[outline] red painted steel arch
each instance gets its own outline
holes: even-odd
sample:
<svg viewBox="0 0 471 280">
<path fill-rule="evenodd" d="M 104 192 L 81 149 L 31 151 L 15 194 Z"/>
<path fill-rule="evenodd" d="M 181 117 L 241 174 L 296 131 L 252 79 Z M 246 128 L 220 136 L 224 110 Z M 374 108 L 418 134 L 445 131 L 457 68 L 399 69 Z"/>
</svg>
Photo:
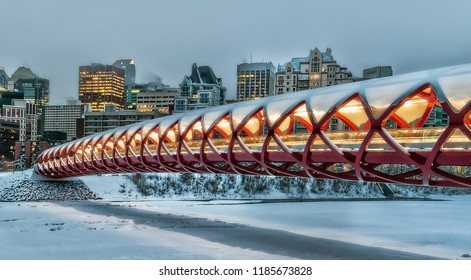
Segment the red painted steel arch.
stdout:
<svg viewBox="0 0 471 280">
<path fill-rule="evenodd" d="M 104 174 L 138 172 L 185 172 L 241 174 L 308 177 L 436 186 L 471 187 L 471 65 L 457 66 L 288 94 L 257 100 L 225 105 L 147 121 L 99 133 L 46 150 L 37 159 L 34 166 L 35 173 L 49 178 L 61 178 L 94 174 Z M 430 127 L 430 113 L 448 114 L 448 125 Z M 346 130 L 332 131 L 332 127 L 339 124 L 344 125 Z"/>
</svg>

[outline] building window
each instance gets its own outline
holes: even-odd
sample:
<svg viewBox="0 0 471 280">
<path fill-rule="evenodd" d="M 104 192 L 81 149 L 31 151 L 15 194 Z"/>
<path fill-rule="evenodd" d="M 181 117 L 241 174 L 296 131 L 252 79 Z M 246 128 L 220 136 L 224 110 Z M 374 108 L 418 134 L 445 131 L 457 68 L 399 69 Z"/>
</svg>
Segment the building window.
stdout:
<svg viewBox="0 0 471 280">
<path fill-rule="evenodd" d="M 199 96 L 201 96 L 200 101 L 201 104 L 208 104 L 209 102 L 209 95 L 207 93 L 203 93 Z"/>
</svg>

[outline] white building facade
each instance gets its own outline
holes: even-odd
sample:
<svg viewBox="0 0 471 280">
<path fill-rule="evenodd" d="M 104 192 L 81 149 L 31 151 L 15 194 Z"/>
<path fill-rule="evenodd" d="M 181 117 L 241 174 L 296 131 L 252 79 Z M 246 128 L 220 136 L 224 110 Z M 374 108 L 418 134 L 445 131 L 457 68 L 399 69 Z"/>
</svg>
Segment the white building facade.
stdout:
<svg viewBox="0 0 471 280">
<path fill-rule="evenodd" d="M 179 88 L 163 88 L 161 89 L 154 89 L 156 90 L 138 92 L 136 95 L 136 103 L 138 112 L 152 112 L 156 111 L 164 115 L 169 115 L 174 106 L 174 101 L 179 92 Z"/>
<path fill-rule="evenodd" d="M 289 62 L 282 65 L 278 65 L 276 76 L 276 80 L 275 93 L 276 95 L 310 89 L 347 83 L 353 82 L 354 80 L 351 72 L 345 67 L 340 66 L 334 59 L 331 48 L 327 48 L 326 52 L 321 52 L 317 47 L 313 50 L 311 50 L 309 56 L 294 58 Z"/>
<path fill-rule="evenodd" d="M 69 141 L 75 139 L 77 136 L 77 120 L 83 117 L 84 110 L 84 106 L 80 105 L 48 105 L 44 107 L 44 131 L 58 131 L 62 132 L 67 133 L 67 140 Z"/>
<path fill-rule="evenodd" d="M 146 120 L 152 119 L 156 117 L 156 114 L 153 112 L 138 112 L 134 110 L 110 110 L 102 112 L 84 112 L 84 135 L 86 136 L 105 131 L 111 129 L 128 125 Z"/>
</svg>

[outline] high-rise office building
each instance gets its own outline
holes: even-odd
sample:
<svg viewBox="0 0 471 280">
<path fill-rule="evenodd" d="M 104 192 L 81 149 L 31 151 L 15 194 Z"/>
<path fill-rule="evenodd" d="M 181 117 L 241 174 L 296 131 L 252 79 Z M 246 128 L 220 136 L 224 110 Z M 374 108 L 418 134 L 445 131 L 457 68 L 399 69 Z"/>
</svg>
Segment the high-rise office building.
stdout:
<svg viewBox="0 0 471 280">
<path fill-rule="evenodd" d="M 125 85 L 129 85 L 137 83 L 136 82 L 136 70 L 135 63 L 134 59 L 117 59 L 112 65 L 121 69 L 125 71 Z"/>
<path fill-rule="evenodd" d="M 7 88 L 12 92 L 12 96 L 15 100 L 9 104 L 7 103 L 3 103 L 7 108 L 4 115 L 10 112 L 10 116 L 21 114 L 23 114 L 23 117 L 16 120 L 20 123 L 20 134 L 19 141 L 36 141 L 38 136 L 42 135 L 43 129 L 43 124 L 41 121 L 41 116 L 43 111 L 43 107 L 49 103 L 49 80 L 38 76 L 27 66 L 20 66 L 12 75 L 8 80 L 7 84 Z"/>
<path fill-rule="evenodd" d="M 210 107 L 224 104 L 226 88 L 222 86 L 222 78 L 217 78 L 210 66 L 198 66 L 195 62 L 192 66 L 192 72 L 190 76 L 185 76 L 180 86 L 180 94 L 175 99 L 175 108 L 174 113 L 178 113 Z"/>
<path fill-rule="evenodd" d="M 244 63 L 237 65 L 237 101 L 256 99 L 270 96 L 274 95 L 275 69 L 274 65 L 270 62 L 266 63 Z"/>
<path fill-rule="evenodd" d="M 124 83 L 125 81 L 124 100 L 124 109 L 136 109 L 136 94 L 133 87 L 136 85 L 136 68 L 134 59 L 119 59 L 115 61 L 112 65 L 121 69 L 124 70 L 125 76 Z"/>
<path fill-rule="evenodd" d="M 8 89 L 12 91 L 14 90 L 20 92 L 24 92 L 24 99 L 29 102 L 35 104 L 37 107 L 39 117 L 42 112 L 42 107 L 49 103 L 49 80 L 40 77 L 33 73 L 29 67 L 25 66 L 21 66 L 14 72 L 8 82 Z"/>
<path fill-rule="evenodd" d="M 105 107 L 105 104 L 115 105 L 118 110 L 124 109 L 124 85 L 125 71 L 112 65 L 92 64 L 93 65 L 81 66 L 79 68 L 79 99 L 83 105 L 91 104 L 92 111 L 96 112 L 103 111 Z"/>
<path fill-rule="evenodd" d="M 44 107 L 44 132 L 49 132 L 58 131 L 62 132 L 67 133 L 67 140 L 69 141 L 77 138 L 77 120 L 83 117 L 84 107 L 73 100 L 68 100 L 66 105 L 49 105 Z"/>
<path fill-rule="evenodd" d="M 309 56 L 294 58 L 289 62 L 282 65 L 278 65 L 276 76 L 276 87 L 275 94 L 281 94 L 321 87 L 330 86 L 338 84 L 349 83 L 354 81 L 352 74 L 346 67 L 342 67 L 335 61 L 330 48 L 327 48 L 326 52 L 321 52 L 317 47 L 313 50 L 311 50 Z"/>
<path fill-rule="evenodd" d="M 24 66 L 21 66 L 13 73 L 11 77 L 8 81 L 8 90 L 12 91 L 15 90 L 15 83 L 20 79 L 33 79 L 37 77 L 31 70 L 28 66 L 22 65 Z"/>
</svg>

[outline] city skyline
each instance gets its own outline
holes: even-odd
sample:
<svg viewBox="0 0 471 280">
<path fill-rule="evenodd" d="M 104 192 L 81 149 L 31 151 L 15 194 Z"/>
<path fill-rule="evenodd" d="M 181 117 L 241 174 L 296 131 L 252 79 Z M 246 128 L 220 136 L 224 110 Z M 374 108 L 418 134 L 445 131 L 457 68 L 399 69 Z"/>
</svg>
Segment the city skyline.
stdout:
<svg viewBox="0 0 471 280">
<path fill-rule="evenodd" d="M 332 48 L 339 63 L 349 68 L 355 76 L 361 76 L 363 69 L 379 65 L 391 65 L 396 74 L 471 62 L 471 39 L 467 38 L 466 12 L 471 6 L 467 1 L 455 1 L 451 3 L 430 3 L 426 1 L 398 1 L 387 3 L 367 0 L 353 3 L 308 1 L 287 2 L 277 1 L 242 1 L 222 3 L 218 1 L 177 1 L 172 3 L 157 1 L 135 1 L 131 3 L 123 1 L 83 1 L 76 3 L 49 0 L 40 2 L 26 0 L 3 2 L 5 28 L 2 35 L 6 43 L 0 45 L 0 64 L 10 76 L 21 65 L 27 65 L 40 76 L 50 80 L 51 104 L 64 104 L 67 99 L 78 97 L 78 66 L 94 62 L 109 64 L 120 58 L 135 58 L 137 82 L 149 82 L 160 76 L 165 84 L 177 86 L 193 63 L 210 66 L 222 79 L 223 84 L 228 90 L 227 99 L 235 99 L 237 64 L 245 62 L 271 62 L 276 66 L 317 47 L 321 50 Z"/>
</svg>

